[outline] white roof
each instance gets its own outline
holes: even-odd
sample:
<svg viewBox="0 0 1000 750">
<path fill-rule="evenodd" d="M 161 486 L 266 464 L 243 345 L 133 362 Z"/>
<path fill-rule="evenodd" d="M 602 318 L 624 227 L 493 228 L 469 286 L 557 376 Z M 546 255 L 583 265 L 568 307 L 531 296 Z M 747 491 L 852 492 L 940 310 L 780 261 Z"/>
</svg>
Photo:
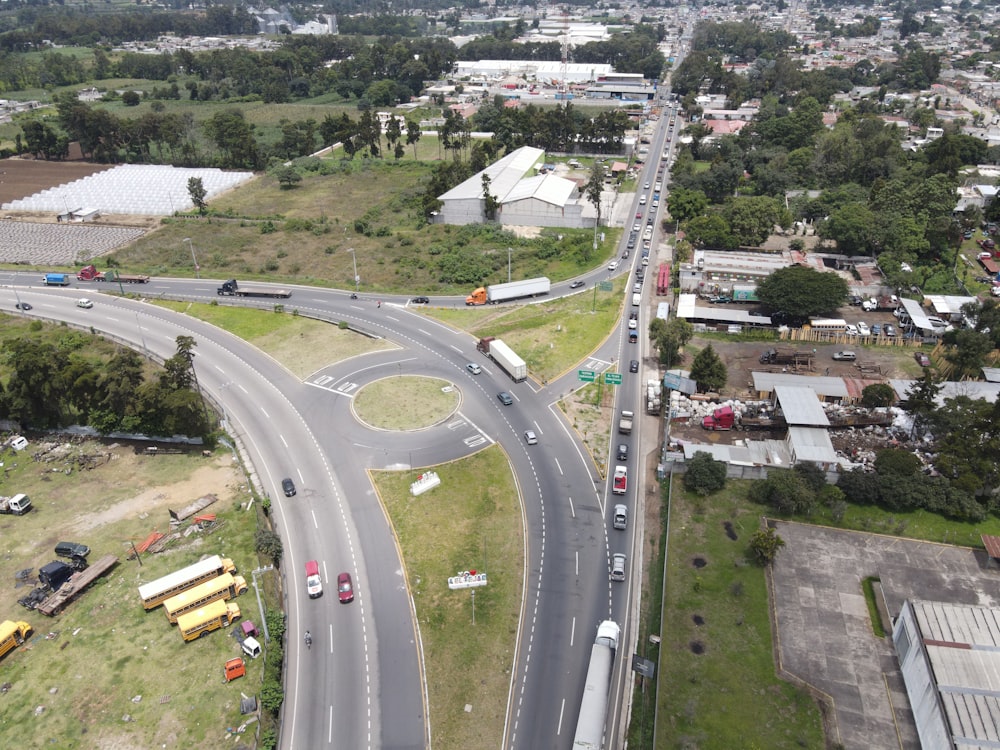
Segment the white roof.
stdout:
<svg viewBox="0 0 1000 750">
<path fill-rule="evenodd" d="M 507 203 L 532 197 L 544 202 L 559 206 L 564 206 L 576 188 L 576 182 L 551 174 L 545 174 L 523 179 L 519 181 L 501 201 L 501 203 Z"/>
<path fill-rule="evenodd" d="M 809 461 L 821 464 L 837 464 L 841 461 L 833 447 L 829 433 L 826 429 L 817 427 L 789 426 L 788 441 L 797 462 Z"/>
<path fill-rule="evenodd" d="M 829 420 L 814 390 L 807 387 L 787 385 L 776 385 L 774 390 L 786 422 L 791 425 L 829 426 Z"/>
<path fill-rule="evenodd" d="M 972 381 L 947 381 L 940 384 L 942 387 L 935 402 L 941 407 L 946 399 L 961 396 L 966 396 L 973 399 L 980 399 L 995 402 L 1000 394 L 1000 383 L 994 382 Z M 900 399 L 905 399 L 909 390 L 915 386 L 917 381 L 900 379 L 890 379 L 889 383 Z"/>
<path fill-rule="evenodd" d="M 755 390 L 762 392 L 773 392 L 778 385 L 800 386 L 811 389 L 817 396 L 847 398 L 849 394 L 846 386 L 842 378 L 822 376 L 803 376 L 790 373 L 774 373 L 753 371 L 752 376 Z"/>
<path fill-rule="evenodd" d="M 961 309 L 964 305 L 978 301 L 977 297 L 967 296 L 945 295 L 925 295 L 925 300 L 927 300 L 938 314 L 957 315 L 961 315 Z"/>
<path fill-rule="evenodd" d="M 498 197 L 502 203 L 517 184 L 545 154 L 543 149 L 525 146 L 518 149 L 497 161 L 440 196 L 440 200 L 475 199 L 482 199 L 482 174 L 489 176 L 491 194 Z"/>
</svg>

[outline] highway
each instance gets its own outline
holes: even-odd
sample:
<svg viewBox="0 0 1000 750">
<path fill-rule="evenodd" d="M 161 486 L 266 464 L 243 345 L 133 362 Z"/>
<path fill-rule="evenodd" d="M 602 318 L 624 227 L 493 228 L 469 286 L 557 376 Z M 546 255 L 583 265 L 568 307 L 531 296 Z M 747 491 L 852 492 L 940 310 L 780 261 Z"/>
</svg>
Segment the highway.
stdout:
<svg viewBox="0 0 1000 750">
<path fill-rule="evenodd" d="M 639 444 L 640 429 L 613 441 L 630 443 L 628 495 L 613 497 L 555 403 L 578 384 L 574 371 L 542 388 L 530 382 L 516 385 L 475 350 L 474 340 L 409 309 L 406 299 L 349 299 L 349 292 L 296 287 L 286 305 L 302 314 L 349 322 L 400 347 L 331 365 L 303 382 L 246 343 L 196 319 L 102 292 L 118 292 L 117 284 L 75 281 L 70 288 L 40 288 L 38 273 L 11 275 L 0 302 L 13 312 L 14 301 L 33 304 L 29 315 L 91 327 L 163 359 L 173 355 L 179 334 L 195 338 L 195 365 L 200 387 L 224 408 L 226 419 L 242 439 L 247 459 L 272 501 L 272 516 L 283 541 L 288 620 L 286 697 L 281 748 L 417 748 L 429 746 L 419 635 L 392 533 L 364 469 L 422 466 L 470 454 L 493 441 L 502 443 L 512 461 L 524 502 L 527 566 L 515 667 L 511 682 L 504 748 L 571 747 L 590 650 L 599 621 L 611 618 L 623 627 L 612 692 L 613 708 L 626 701 L 641 572 L 642 507 L 637 493 L 647 451 Z M 402 373 L 432 375 L 460 383 L 465 398 L 454 425 L 422 431 L 417 441 L 407 434 L 373 433 L 354 420 L 350 410 L 351 395 L 368 381 Z M 126 292 L 272 309 L 276 301 L 218 298 L 218 280 L 155 280 Z M 646 306 L 640 308 L 639 344 L 628 343 L 625 319 L 585 367 L 600 370 L 638 358 L 646 348 Z M 629 374 L 625 365 L 615 413 L 628 407 L 640 415 L 643 374 Z M 324 597 L 309 600 L 304 589 L 304 563 L 318 560 L 325 587 Z M 341 606 L 335 592 L 336 574 L 344 569 L 353 573 L 356 601 Z M 608 505 L 625 501 L 631 513 L 628 531 L 612 530 Z M 610 553 L 628 554 L 627 582 L 609 581 Z M 670 152 L 668 115 L 662 115 L 649 153 Z M 299 492 L 293 498 L 282 496 L 281 477 L 291 475 Z M 614 274 L 632 274 L 642 261 L 637 251 Z M 650 159 L 639 182 L 655 182 L 659 159 Z M 613 709 L 607 737 L 618 737 L 622 724 Z M 507 389 L 516 400 L 511 407 L 501 407 L 495 395 Z M 603 266 L 581 277 L 591 283 L 608 277 Z M 538 446 L 525 446 L 522 433 L 531 428 L 539 436 Z M 93 309 L 80 310 L 74 302 L 84 295 L 95 301 Z M 484 373 L 474 377 L 463 366 L 470 361 L 482 364 Z M 434 304 L 464 305 L 463 299 L 435 299 Z M 307 651 L 301 635 L 308 628 L 314 637 Z M 556 284 L 551 294 L 572 293 L 566 284 Z"/>
</svg>

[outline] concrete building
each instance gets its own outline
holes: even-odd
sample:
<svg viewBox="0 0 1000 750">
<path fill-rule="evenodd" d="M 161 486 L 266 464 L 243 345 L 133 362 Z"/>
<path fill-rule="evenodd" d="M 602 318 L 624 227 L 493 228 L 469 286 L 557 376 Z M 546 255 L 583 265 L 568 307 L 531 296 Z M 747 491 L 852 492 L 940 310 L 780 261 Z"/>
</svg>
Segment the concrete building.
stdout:
<svg viewBox="0 0 1000 750">
<path fill-rule="evenodd" d="M 908 599 L 904 603 L 893 628 L 892 638 L 922 748 L 945 748 L 964 749 L 1000 747 L 1000 639 L 1000 610 L 985 607 Z"/>
<path fill-rule="evenodd" d="M 576 182 L 550 174 L 538 174 L 543 161 L 544 150 L 531 147 L 523 147 L 509 154 L 439 197 L 443 204 L 436 220 L 443 223 L 460 225 L 486 222 L 483 175 L 489 178 L 489 192 L 499 203 L 495 219 L 500 225 L 565 227 L 580 228 L 593 227 L 596 220 L 596 213 L 586 211 L 585 201 L 581 196 Z"/>
<path fill-rule="evenodd" d="M 729 292 L 734 284 L 756 284 L 774 272 L 796 263 L 795 259 L 788 253 L 763 253 L 696 250 L 691 263 L 682 265 L 679 271 L 679 284 L 681 291 L 699 294 L 724 294 Z"/>
<path fill-rule="evenodd" d="M 510 77 L 521 78 L 528 82 L 538 82 L 544 84 L 564 83 L 569 84 L 595 82 L 599 77 L 613 74 L 613 67 L 608 64 L 563 63 L 559 61 L 501 60 L 479 60 L 475 61 L 456 61 L 452 75 L 459 79 L 486 80 L 498 80 Z"/>
</svg>

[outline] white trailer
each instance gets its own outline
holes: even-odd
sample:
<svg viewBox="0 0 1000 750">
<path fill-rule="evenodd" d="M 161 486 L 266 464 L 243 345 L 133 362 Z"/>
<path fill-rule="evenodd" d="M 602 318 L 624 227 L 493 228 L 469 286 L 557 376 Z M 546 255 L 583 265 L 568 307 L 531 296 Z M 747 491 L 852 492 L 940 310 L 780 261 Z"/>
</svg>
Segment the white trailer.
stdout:
<svg viewBox="0 0 1000 750">
<path fill-rule="evenodd" d="M 548 294 L 551 288 L 550 280 L 546 277 L 535 278 L 487 286 L 487 298 L 489 303 L 497 303 L 510 300 L 531 297 Z"/>
<path fill-rule="evenodd" d="M 593 646 L 573 745 L 573 750 L 600 750 L 603 746 L 603 738 L 608 709 L 611 676 L 620 633 L 620 628 L 616 622 L 609 620 L 599 624 L 596 640 Z"/>
<path fill-rule="evenodd" d="M 527 369 L 525 361 L 520 357 L 508 346 L 501 340 L 492 337 L 488 337 L 480 340 L 477 348 L 501 367 L 511 378 L 515 382 L 524 382 L 527 378 Z"/>
</svg>

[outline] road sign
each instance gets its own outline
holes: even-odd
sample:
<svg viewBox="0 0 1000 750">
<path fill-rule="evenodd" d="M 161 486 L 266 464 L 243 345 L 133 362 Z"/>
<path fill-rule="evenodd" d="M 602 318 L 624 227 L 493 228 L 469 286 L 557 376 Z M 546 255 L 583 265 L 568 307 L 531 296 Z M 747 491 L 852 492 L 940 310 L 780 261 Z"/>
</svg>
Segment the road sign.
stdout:
<svg viewBox="0 0 1000 750">
<path fill-rule="evenodd" d="M 596 376 L 595 371 L 591 370 L 587 370 L 580 369 L 578 372 L 578 379 L 583 382 L 595 382 Z"/>
<path fill-rule="evenodd" d="M 604 383 L 607 385 L 621 385 L 623 381 L 623 377 L 621 373 L 615 372 L 604 372 Z"/>
<path fill-rule="evenodd" d="M 613 290 L 613 283 L 609 281 L 602 281 L 597 284 L 600 291 L 605 291 L 609 292 Z"/>
</svg>

